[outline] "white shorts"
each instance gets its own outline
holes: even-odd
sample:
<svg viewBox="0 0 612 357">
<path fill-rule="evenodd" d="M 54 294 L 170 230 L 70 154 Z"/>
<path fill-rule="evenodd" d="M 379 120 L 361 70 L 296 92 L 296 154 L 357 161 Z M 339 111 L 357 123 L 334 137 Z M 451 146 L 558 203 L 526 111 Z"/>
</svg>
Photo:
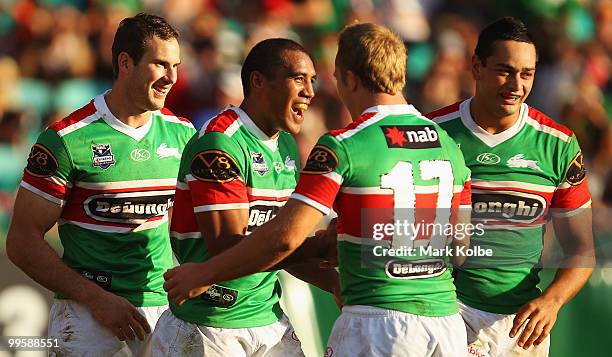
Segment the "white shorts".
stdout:
<svg viewBox="0 0 612 357">
<path fill-rule="evenodd" d="M 218 328 L 199 325 L 179 319 L 168 309 L 159 320 L 152 337 L 152 356 L 156 357 L 181 356 L 232 357 L 252 356 L 281 357 L 303 357 L 300 342 L 286 316 L 274 323 L 266 326 L 249 328 Z"/>
<path fill-rule="evenodd" d="M 418 357 L 464 357 L 467 346 L 465 326 L 459 314 L 441 317 L 433 317 L 416 315 L 408 313 L 369 306 L 355 305 L 343 307 L 341 315 L 335 323 L 328 344 L 325 357 L 389 356 Z"/>
<path fill-rule="evenodd" d="M 489 357 L 521 356 L 538 357 L 545 357 L 549 355 L 550 335 L 538 346 L 532 345 L 527 351 L 517 345 L 518 339 L 522 332 L 524 327 L 516 334 L 514 338 L 510 338 L 509 334 L 512 328 L 515 314 L 500 314 L 483 311 L 466 305 L 459 300 L 460 313 L 465 323 L 468 337 L 468 356 Z"/>
<path fill-rule="evenodd" d="M 71 300 L 56 299 L 50 310 L 48 333 L 48 338 L 57 338 L 59 347 L 49 349 L 49 356 L 98 356 L 102 357 L 111 356 L 117 357 L 130 356 L 150 356 L 150 342 L 152 334 L 148 334 L 144 341 L 137 339 L 133 340 L 121 341 L 109 330 L 101 325 L 91 314 L 88 308 L 81 304 Z M 146 318 L 151 328 L 155 327 L 157 320 L 168 307 L 169 306 L 137 307 L 138 311 Z"/>
</svg>

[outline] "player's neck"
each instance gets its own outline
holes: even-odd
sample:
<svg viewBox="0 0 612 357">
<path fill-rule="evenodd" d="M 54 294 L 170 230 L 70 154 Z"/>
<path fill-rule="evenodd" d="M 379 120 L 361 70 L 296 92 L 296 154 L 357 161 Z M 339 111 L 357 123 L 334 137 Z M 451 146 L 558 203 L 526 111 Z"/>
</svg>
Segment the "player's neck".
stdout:
<svg viewBox="0 0 612 357">
<path fill-rule="evenodd" d="M 517 121 L 521 112 L 519 111 L 509 115 L 501 116 L 495 113 L 484 105 L 485 104 L 480 101 L 475 96 L 470 103 L 470 113 L 475 123 L 484 130 L 491 134 L 498 134 L 512 127 Z"/>
<path fill-rule="evenodd" d="M 120 88 L 113 87 L 113 88 L 109 94 L 105 95 L 105 100 L 109 110 L 118 120 L 131 127 L 138 128 L 146 124 L 151 117 L 151 112 L 136 108 L 130 101 L 128 96 L 121 92 Z"/>
<path fill-rule="evenodd" d="M 365 92 L 355 96 L 353 101 L 353 105 L 350 105 L 349 111 L 353 120 L 357 120 L 365 110 L 371 107 L 381 105 L 389 105 L 408 104 L 406 100 L 401 92 L 392 95 L 385 93 L 373 93 Z"/>
<path fill-rule="evenodd" d="M 238 106 L 244 111 L 260 130 L 270 138 L 274 138 L 278 135 L 279 131 L 277 128 L 270 124 L 274 122 L 269 118 L 269 114 L 259 105 L 258 106 L 255 100 L 246 99 Z"/>
</svg>

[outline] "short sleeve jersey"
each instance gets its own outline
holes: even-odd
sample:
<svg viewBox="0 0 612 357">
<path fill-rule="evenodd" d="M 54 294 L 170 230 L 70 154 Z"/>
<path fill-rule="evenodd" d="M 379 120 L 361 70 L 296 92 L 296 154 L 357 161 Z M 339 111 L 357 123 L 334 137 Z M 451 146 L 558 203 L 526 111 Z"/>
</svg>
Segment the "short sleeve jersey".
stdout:
<svg viewBox="0 0 612 357">
<path fill-rule="evenodd" d="M 246 235 L 274 217 L 294 190 L 299 172 L 299 159 L 296 142 L 290 134 L 281 131 L 273 140 L 260 130 L 244 111 L 237 107 L 230 106 L 203 126 L 198 134 L 189 143 L 182 160 L 177 187 L 177 195 L 171 227 L 171 239 L 173 250 L 180 263 L 205 261 L 211 258 L 197 224 L 195 214 L 215 210 L 246 209 L 250 211 Z M 263 272 L 233 280 L 219 283 L 197 298 L 187 300 L 181 307 L 170 304 L 173 313 L 181 319 L 201 325 L 223 328 L 245 328 L 269 325 L 279 320 L 283 313 L 279 305 L 280 289 L 276 272 Z"/>
<path fill-rule="evenodd" d="M 591 202 L 581 151 L 575 136 L 569 129 L 555 122 L 547 116 L 526 104 L 522 105 L 517 122 L 510 128 L 498 134 L 490 134 L 476 124 L 470 113 L 471 98 L 427 115 L 441 125 L 459 145 L 472 174 L 472 221 L 484 225 L 484 234 L 472 236 L 471 244 L 494 250 L 491 258 L 468 257 L 462 269 L 457 270 L 455 280 L 458 296 L 464 303 L 485 311 L 508 314 L 515 313 L 519 307 L 540 295 L 537 263 L 541 257 L 545 224 L 549 215 L 558 216 L 575 214 L 581 208 L 589 207 Z"/>
<path fill-rule="evenodd" d="M 432 247 L 435 243 L 427 233 L 417 235 L 407 240 L 392 232 L 377 239 L 374 225 L 384 222 L 393 224 L 397 208 L 413 213 L 407 215 L 406 222 L 413 224 L 432 220 L 440 217 L 425 217 L 435 209 L 434 215 L 450 208 L 470 204 L 470 174 L 454 141 L 436 124 L 424 117 L 412 105 L 385 105 L 368 108 L 360 118 L 343 129 L 332 131 L 321 137 L 309 157 L 295 192 L 291 196 L 325 213 L 333 209 L 338 213 L 338 251 L 342 296 L 346 305 L 367 305 L 427 316 L 446 316 L 458 312 L 450 267 L 445 257 L 434 257 L 425 250 L 422 255 L 407 253 L 401 258 L 388 257 L 374 262 L 376 254 L 373 247 L 398 248 Z M 446 238 L 438 248 L 446 247 Z"/>
<path fill-rule="evenodd" d="M 124 297 L 136 306 L 156 306 L 168 304 L 163 285 L 163 273 L 173 265 L 168 235 L 167 209 L 172 206 L 181 153 L 195 130 L 187 119 L 177 117 L 165 109 L 153 112 L 149 121 L 139 129 L 132 128 L 117 119 L 107 107 L 104 95 L 100 95 L 85 106 L 49 127 L 41 133 L 29 156 L 21 187 L 63 207 L 59 222 L 59 234 L 64 250 L 62 258 L 66 264 L 109 291 Z"/>
</svg>

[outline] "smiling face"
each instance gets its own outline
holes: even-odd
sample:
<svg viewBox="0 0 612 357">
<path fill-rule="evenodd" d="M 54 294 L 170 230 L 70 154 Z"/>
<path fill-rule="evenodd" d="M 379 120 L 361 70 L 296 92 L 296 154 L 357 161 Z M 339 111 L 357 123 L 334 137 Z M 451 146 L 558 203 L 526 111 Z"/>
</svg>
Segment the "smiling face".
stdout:
<svg viewBox="0 0 612 357">
<path fill-rule="evenodd" d="M 160 109 L 164 106 L 166 97 L 172 86 L 176 83 L 177 77 L 177 68 L 180 63 L 180 52 L 178 43 L 176 39 L 163 40 L 157 37 L 153 37 L 147 41 L 146 49 L 140 61 L 136 64 L 129 58 L 129 63 L 125 78 L 125 82 L 128 87 L 128 94 L 130 101 L 138 110 L 147 111 L 152 111 Z M 121 54 L 129 57 L 127 53 Z"/>
<path fill-rule="evenodd" d="M 476 89 L 475 100 L 486 109 L 489 114 L 501 118 L 518 115 L 521 105 L 525 101 L 531 90 L 533 85 L 537 57 L 534 45 L 526 42 L 510 41 L 495 41 L 491 56 L 487 57 L 484 64 L 474 55 L 472 70 L 476 83 Z"/>
<path fill-rule="evenodd" d="M 278 67 L 272 76 L 263 79 L 263 86 L 268 104 L 267 111 L 271 122 L 269 126 L 277 130 L 282 130 L 294 134 L 299 133 L 304 119 L 304 115 L 315 95 L 313 85 L 316 75 L 313 63 L 309 56 L 305 53 L 300 51 L 290 50 L 283 52 L 284 65 Z"/>
</svg>

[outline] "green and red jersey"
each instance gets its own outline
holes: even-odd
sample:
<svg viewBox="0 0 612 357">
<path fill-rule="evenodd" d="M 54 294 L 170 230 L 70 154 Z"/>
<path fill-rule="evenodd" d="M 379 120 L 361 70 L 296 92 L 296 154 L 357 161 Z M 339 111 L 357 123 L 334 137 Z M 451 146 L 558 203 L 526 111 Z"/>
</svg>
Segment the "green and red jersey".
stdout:
<svg viewBox="0 0 612 357">
<path fill-rule="evenodd" d="M 362 254 L 376 246 L 395 247 L 410 244 L 425 246 L 434 244 L 427 235 L 418 236 L 412 241 L 401 241 L 398 237 L 387 235 L 380 239 L 373 237 L 372 225 L 379 218 L 387 222 L 391 212 L 391 222 L 397 209 L 413 212 L 412 223 L 428 220 L 426 215 L 434 210 L 435 214 L 470 204 L 470 174 L 455 143 L 439 126 L 423 116 L 412 105 L 382 105 L 367 109 L 358 119 L 343 129 L 332 131 L 321 137 L 310 155 L 295 192 L 291 196 L 327 214 L 333 208 L 338 214 L 338 250 L 342 295 L 345 305 L 367 305 L 429 316 L 445 316 L 458 312 L 451 271 L 446 258 L 423 255 L 401 259 L 387 259 L 377 262 L 368 261 L 373 254 Z M 446 236 L 441 245 L 446 246 Z"/>
<path fill-rule="evenodd" d="M 40 135 L 29 156 L 21 187 L 63 207 L 59 223 L 59 234 L 64 250 L 62 258 L 66 264 L 111 292 L 124 297 L 137 306 L 158 306 L 167 304 L 166 294 L 163 288 L 163 273 L 173 265 L 168 235 L 167 211 L 172 205 L 181 153 L 195 130 L 188 120 L 174 115 L 166 109 L 152 112 L 150 120 L 140 128 L 132 128 L 117 119 L 109 110 L 103 95 L 99 95 L 88 104 L 62 120 L 50 126 Z"/>
<path fill-rule="evenodd" d="M 256 228 L 274 217 L 294 190 L 299 172 L 299 158 L 296 142 L 290 134 L 280 131 L 275 138 L 270 138 L 260 130 L 244 111 L 237 107 L 230 106 L 203 126 L 198 135 L 194 136 L 187 147 L 181 163 L 171 229 L 171 239 L 173 250 L 180 263 L 205 261 L 211 258 L 196 221 L 196 213 L 234 209 L 249 209 L 249 222 L 245 233 L 249 234 Z M 181 319 L 201 325 L 224 328 L 244 328 L 268 325 L 278 321 L 283 314 L 278 301 L 281 291 L 276 272 L 264 272 L 217 284 L 197 298 L 187 300 L 181 307 L 171 304 L 172 312 Z"/>
<path fill-rule="evenodd" d="M 455 282 L 459 298 L 468 305 L 488 312 L 514 314 L 520 306 L 540 295 L 537 265 L 541 257 L 545 224 L 550 214 L 557 216 L 571 215 L 590 205 L 591 200 L 587 184 L 582 154 L 575 135 L 568 129 L 526 104 L 522 105 L 517 122 L 510 128 L 498 134 L 490 134 L 476 124 L 470 113 L 471 98 L 427 115 L 446 130 L 458 144 L 472 173 L 472 220 L 484 224 L 485 234 L 481 236 L 472 236 L 472 244 L 492 248 L 494 253 L 491 258 L 468 258 L 464 267 L 475 267 L 457 270 Z"/>
</svg>

